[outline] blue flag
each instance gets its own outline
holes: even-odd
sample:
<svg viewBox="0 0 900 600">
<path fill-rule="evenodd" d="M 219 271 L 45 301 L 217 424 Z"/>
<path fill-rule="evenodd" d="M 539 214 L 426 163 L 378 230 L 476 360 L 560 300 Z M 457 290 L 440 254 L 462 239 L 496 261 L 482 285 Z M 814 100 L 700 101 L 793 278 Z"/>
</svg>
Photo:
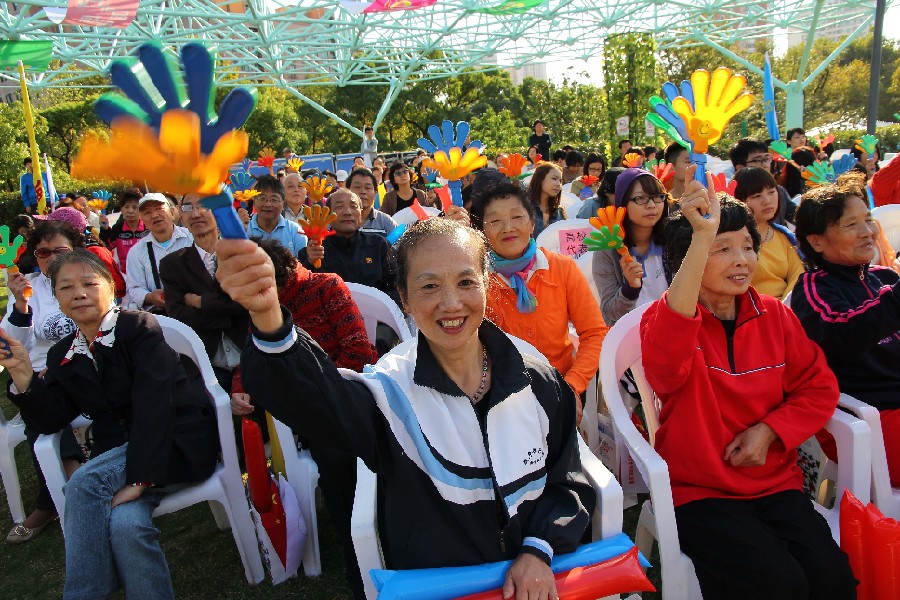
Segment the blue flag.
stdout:
<svg viewBox="0 0 900 600">
<path fill-rule="evenodd" d="M 766 123 L 769 137 L 773 140 L 779 140 L 781 139 L 775 106 L 775 99 L 773 78 L 772 74 L 770 61 L 768 51 L 765 55 L 763 95 Z"/>
</svg>

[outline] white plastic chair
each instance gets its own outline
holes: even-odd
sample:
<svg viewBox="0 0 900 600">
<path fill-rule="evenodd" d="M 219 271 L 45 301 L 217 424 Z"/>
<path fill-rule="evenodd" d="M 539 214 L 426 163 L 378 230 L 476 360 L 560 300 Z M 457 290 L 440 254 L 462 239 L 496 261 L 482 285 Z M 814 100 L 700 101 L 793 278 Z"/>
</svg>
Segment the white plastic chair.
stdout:
<svg viewBox="0 0 900 600">
<path fill-rule="evenodd" d="M 285 477 L 295 492 L 303 518 L 307 526 L 307 538 L 302 561 L 304 572 L 307 576 L 318 576 L 322 573 L 316 506 L 316 492 L 319 476 L 318 468 L 308 449 L 297 450 L 297 445 L 290 427 L 273 417 L 277 437 L 284 457 Z"/>
<path fill-rule="evenodd" d="M 880 224 L 888 241 L 895 250 L 900 250 L 900 205 L 886 205 L 874 208 L 872 215 Z"/>
<path fill-rule="evenodd" d="M 0 410 L 0 475 L 6 494 L 11 516 L 14 523 L 23 523 L 25 516 L 14 452 L 15 447 L 20 443 L 26 440 L 25 427 L 20 415 L 16 414 L 13 418 L 7 421 Z"/>
<path fill-rule="evenodd" d="M 879 412 L 877 409 L 847 394 L 841 394 L 839 401 L 839 406 L 859 418 L 865 421 L 871 430 L 872 448 L 872 501 L 885 516 L 895 519 L 900 519 L 900 488 L 895 488 L 891 486 Z"/>
<path fill-rule="evenodd" d="M 553 252 L 559 252 L 560 248 L 559 235 L 559 231 L 572 230 L 576 230 L 591 227 L 589 220 L 585 219 L 565 219 L 567 220 L 558 221 L 549 225 L 537 236 L 536 241 L 537 246 L 544 248 Z"/>
<path fill-rule="evenodd" d="M 587 281 L 595 300 L 599 307 L 601 301 L 593 275 L 592 264 L 594 253 L 589 251 L 576 259 L 576 263 Z"/>
<path fill-rule="evenodd" d="M 376 338 L 376 329 L 379 322 L 392 328 L 402 343 L 412 337 L 408 326 L 402 313 L 395 302 L 385 293 L 375 288 L 356 283 L 346 282 L 354 301 L 362 314 L 370 341 L 374 342 Z"/>
<path fill-rule="evenodd" d="M 645 377 L 641 359 L 641 346 L 639 328 L 641 318 L 649 304 L 634 309 L 619 320 L 607 334 L 601 351 L 600 368 L 602 390 L 614 427 L 620 481 L 633 482 L 637 476 L 651 495 L 642 507 L 634 542 L 645 556 L 650 556 L 654 539 L 658 541 L 662 581 L 663 598 L 692 599 L 702 598 L 692 561 L 680 551 L 668 466 L 652 446 L 658 426 L 659 404 Z M 825 428 L 836 438 L 839 459 L 834 508 L 828 509 L 814 503 L 815 508 L 828 522 L 834 538 L 839 541 L 839 508 L 843 489 L 850 489 L 864 504 L 869 500 L 871 439 L 869 426 L 837 409 Z M 650 439 L 649 443 L 635 428 L 622 397 L 619 381 L 628 368 L 632 371 L 640 395 Z"/>
<path fill-rule="evenodd" d="M 570 219 L 575 217 L 585 201 L 577 195 L 572 193 L 567 190 L 564 190 L 561 195 L 561 199 L 560 206 L 565 210 L 566 214 Z"/>
<path fill-rule="evenodd" d="M 208 502 L 218 526 L 223 530 L 230 527 L 243 563 L 248 582 L 255 585 L 263 580 L 264 572 L 253 523 L 250 514 L 238 461 L 229 397 L 218 384 L 202 342 L 194 331 L 179 321 L 165 316 L 156 316 L 167 343 L 176 352 L 189 358 L 199 367 L 208 393 L 215 407 L 221 450 L 221 458 L 213 474 L 205 481 L 186 486 L 165 496 L 153 516 L 165 515 L 204 501 Z M 65 501 L 63 489 L 66 479 L 59 455 L 60 433 L 52 435 L 41 435 L 35 445 L 35 452 L 61 520 L 64 523 Z"/>
<path fill-rule="evenodd" d="M 375 600 L 378 595 L 369 573 L 373 569 L 385 569 L 384 560 L 377 531 L 377 476 L 367 468 L 362 460 L 357 460 L 357 484 L 351 524 L 351 533 L 358 562 L 363 579 L 367 600 Z M 596 541 L 621 533 L 623 520 L 623 498 L 622 489 L 613 475 L 591 451 L 579 436 L 578 441 L 582 469 L 597 495 L 597 501 L 592 518 L 592 540 Z M 533 346 L 522 340 L 509 335 L 521 352 L 547 361 Z M 395 351 L 406 351 L 398 347 Z"/>
</svg>

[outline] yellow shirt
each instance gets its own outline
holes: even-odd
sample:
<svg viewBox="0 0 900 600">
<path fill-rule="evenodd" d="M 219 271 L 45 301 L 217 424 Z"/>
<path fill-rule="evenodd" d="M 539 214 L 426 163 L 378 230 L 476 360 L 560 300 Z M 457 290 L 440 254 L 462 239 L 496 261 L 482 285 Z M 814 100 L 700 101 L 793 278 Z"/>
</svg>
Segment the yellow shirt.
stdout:
<svg viewBox="0 0 900 600">
<path fill-rule="evenodd" d="M 773 235 L 771 239 L 763 244 L 760 249 L 757 268 L 752 280 L 753 287 L 760 293 L 776 297 L 782 299 L 793 290 L 794 285 L 804 270 L 803 264 L 793 246 L 785 235 L 773 228 Z"/>
</svg>

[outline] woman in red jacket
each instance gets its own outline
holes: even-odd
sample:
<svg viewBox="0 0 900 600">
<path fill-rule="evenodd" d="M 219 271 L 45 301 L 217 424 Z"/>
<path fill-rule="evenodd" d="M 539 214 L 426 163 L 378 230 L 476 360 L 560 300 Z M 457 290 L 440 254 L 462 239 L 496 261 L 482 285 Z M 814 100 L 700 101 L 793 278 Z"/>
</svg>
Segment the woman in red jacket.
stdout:
<svg viewBox="0 0 900 600">
<path fill-rule="evenodd" d="M 641 324 L 643 362 L 649 382 L 662 403 L 656 448 L 668 464 L 681 549 L 692 559 L 704 599 L 854 599 L 856 583 L 846 557 L 832 539 L 830 529 L 803 492 L 796 448 L 825 425 L 837 404 L 838 388 L 820 349 L 807 338 L 796 316 L 776 298 L 758 295 L 750 285 L 756 267 L 760 238 L 746 205 L 723 195 L 720 206 L 709 177 L 708 191 L 692 179 L 695 166 L 686 172 L 686 191 L 681 200 L 681 212 L 671 219 L 667 228 L 667 252 L 677 272 L 667 293 L 647 309 Z"/>
</svg>

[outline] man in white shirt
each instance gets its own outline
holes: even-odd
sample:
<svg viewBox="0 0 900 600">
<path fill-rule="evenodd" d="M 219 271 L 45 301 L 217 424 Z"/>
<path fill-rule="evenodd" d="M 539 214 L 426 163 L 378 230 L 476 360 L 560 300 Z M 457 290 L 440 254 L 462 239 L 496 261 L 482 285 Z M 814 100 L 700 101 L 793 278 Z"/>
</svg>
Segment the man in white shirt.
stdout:
<svg viewBox="0 0 900 600">
<path fill-rule="evenodd" d="M 151 232 L 129 251 L 127 258 L 126 285 L 128 306 L 165 315 L 165 303 L 159 271 L 159 264 L 163 257 L 175 251 L 192 245 L 193 237 L 186 228 L 174 225 L 174 213 L 173 208 L 166 197 L 159 193 L 147 193 L 139 200 L 139 213 L 142 221 Z"/>
<path fill-rule="evenodd" d="M 377 156 L 378 141 L 374 136 L 374 129 L 370 126 L 366 126 L 364 130 L 364 138 L 361 144 L 360 151 L 366 168 L 373 168 L 373 162 Z"/>
</svg>

